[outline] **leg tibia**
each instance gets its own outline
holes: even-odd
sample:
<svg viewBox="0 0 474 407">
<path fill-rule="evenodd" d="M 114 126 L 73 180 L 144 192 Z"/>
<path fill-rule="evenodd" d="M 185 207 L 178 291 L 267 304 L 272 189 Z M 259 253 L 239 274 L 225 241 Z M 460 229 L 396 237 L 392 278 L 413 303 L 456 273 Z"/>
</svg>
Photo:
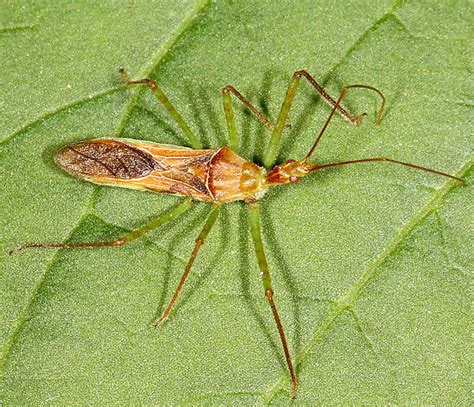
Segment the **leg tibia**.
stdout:
<svg viewBox="0 0 474 407">
<path fill-rule="evenodd" d="M 292 365 L 291 356 L 286 340 L 285 334 L 283 328 L 273 297 L 273 291 L 270 289 L 265 289 L 265 296 L 266 296 L 272 311 L 282 343 L 285 356 L 289 370 L 292 381 L 292 390 L 293 396 L 295 399 L 298 381 L 294 369 Z"/>
<path fill-rule="evenodd" d="M 148 232 L 173 219 L 179 216 L 185 212 L 191 207 L 192 202 L 189 198 L 186 201 L 169 212 L 155 219 L 141 227 L 126 234 L 114 241 L 70 243 L 27 243 L 11 250 L 10 249 L 10 254 L 29 248 L 57 248 L 70 249 L 83 248 L 106 247 L 113 247 L 122 246 L 142 236 Z"/>
<path fill-rule="evenodd" d="M 222 91 L 222 95 L 230 95 L 230 93 L 234 94 L 251 112 L 255 114 L 258 119 L 270 130 L 273 131 L 275 126 L 271 122 L 246 98 L 234 87 L 231 85 L 227 85 Z"/>
<path fill-rule="evenodd" d="M 257 258 L 262 277 L 262 281 L 267 299 L 271 308 L 283 348 L 288 368 L 292 382 L 292 388 L 293 396 L 296 397 L 297 379 L 295 371 L 293 367 L 291 356 L 282 324 L 274 300 L 274 295 L 267 261 L 265 255 L 261 233 L 261 225 L 259 208 L 257 204 L 250 204 L 250 214 L 249 218 L 250 222 L 251 232 L 254 243 Z"/>
<path fill-rule="evenodd" d="M 126 242 L 122 237 L 114 241 L 100 242 L 86 242 L 66 244 L 59 243 L 55 244 L 41 243 L 27 243 L 15 248 L 10 250 L 9 254 L 15 253 L 25 249 L 34 248 L 60 248 L 69 249 L 82 248 L 105 247 L 115 247 L 124 245 Z"/>
<path fill-rule="evenodd" d="M 156 97 L 163 105 L 179 126 L 188 138 L 189 142 L 193 148 L 198 149 L 202 148 L 201 144 L 186 122 L 170 101 L 166 95 L 163 91 L 158 85 L 156 81 L 148 79 L 135 80 L 135 81 L 130 80 L 124 69 L 120 69 L 119 72 L 123 79 L 126 84 L 130 86 L 134 85 L 138 85 L 142 84 L 148 86 L 152 91 Z"/>
<path fill-rule="evenodd" d="M 336 105 L 336 100 L 330 96 L 322 86 L 305 70 L 300 70 L 294 73 L 294 77 L 305 77 L 311 85 L 330 106 L 334 108 Z M 360 117 L 356 117 L 341 106 L 337 106 L 337 110 L 346 121 L 355 126 L 359 125 L 361 120 Z"/>
<path fill-rule="evenodd" d="M 186 280 L 191 270 L 193 264 L 201 247 L 204 243 L 207 236 L 211 230 L 215 223 L 219 215 L 220 211 L 220 205 L 215 205 L 205 224 L 198 237 L 196 238 L 194 248 L 189 260 L 185 268 L 185 270 L 176 288 L 172 297 L 165 310 L 158 320 L 155 322 L 155 326 L 159 326 L 167 319 L 175 304 L 178 298 Z"/>
</svg>

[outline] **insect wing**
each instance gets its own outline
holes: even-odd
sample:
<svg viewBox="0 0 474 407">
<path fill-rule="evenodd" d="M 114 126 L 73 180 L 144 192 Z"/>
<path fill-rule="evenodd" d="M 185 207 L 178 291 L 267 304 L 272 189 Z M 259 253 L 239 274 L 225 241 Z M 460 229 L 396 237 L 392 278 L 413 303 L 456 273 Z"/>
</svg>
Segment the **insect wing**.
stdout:
<svg viewBox="0 0 474 407">
<path fill-rule="evenodd" d="M 197 150 L 181 147 L 157 144 L 138 140 L 105 138 L 78 142 L 66 146 L 57 152 L 54 158 L 57 164 L 64 170 L 69 173 L 97 184 L 170 193 L 193 197 L 202 200 L 211 200 L 211 195 L 207 187 L 207 168 L 216 150 Z"/>
</svg>

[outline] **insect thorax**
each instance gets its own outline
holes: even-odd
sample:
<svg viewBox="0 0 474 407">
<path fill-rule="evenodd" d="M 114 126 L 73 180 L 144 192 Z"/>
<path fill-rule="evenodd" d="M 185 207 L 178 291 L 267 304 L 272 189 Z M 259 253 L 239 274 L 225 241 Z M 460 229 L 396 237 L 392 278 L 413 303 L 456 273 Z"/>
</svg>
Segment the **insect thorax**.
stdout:
<svg viewBox="0 0 474 407">
<path fill-rule="evenodd" d="M 266 170 L 251 162 L 246 161 L 236 153 L 227 147 L 223 147 L 216 152 L 211 162 L 211 168 L 209 172 L 209 188 L 216 202 L 229 202 L 241 200 L 250 201 L 254 201 L 262 198 L 267 188 L 265 178 Z"/>
<path fill-rule="evenodd" d="M 266 170 L 262 168 L 251 162 L 246 162 L 243 167 L 240 182 L 241 191 L 246 195 L 245 201 L 249 202 L 261 200 L 266 193 L 268 189 L 266 181 Z"/>
</svg>

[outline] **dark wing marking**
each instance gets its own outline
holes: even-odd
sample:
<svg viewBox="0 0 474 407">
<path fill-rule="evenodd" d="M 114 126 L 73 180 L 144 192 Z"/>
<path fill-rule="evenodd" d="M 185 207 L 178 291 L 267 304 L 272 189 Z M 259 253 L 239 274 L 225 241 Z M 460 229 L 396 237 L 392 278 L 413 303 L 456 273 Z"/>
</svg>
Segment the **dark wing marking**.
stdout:
<svg viewBox="0 0 474 407">
<path fill-rule="evenodd" d="M 57 164 L 66 171 L 75 175 L 90 177 L 107 177 L 119 179 L 131 179 L 144 177 L 150 174 L 154 169 L 159 171 L 164 169 L 159 163 L 155 161 L 151 155 L 141 150 L 115 140 L 107 139 L 99 139 L 80 142 L 69 145 L 58 151 L 54 157 Z"/>
</svg>

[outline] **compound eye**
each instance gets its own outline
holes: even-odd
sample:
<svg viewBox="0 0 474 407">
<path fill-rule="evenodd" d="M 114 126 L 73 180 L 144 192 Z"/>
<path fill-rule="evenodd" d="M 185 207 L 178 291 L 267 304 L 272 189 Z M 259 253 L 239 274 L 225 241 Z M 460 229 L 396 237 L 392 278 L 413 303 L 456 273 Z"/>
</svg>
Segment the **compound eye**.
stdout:
<svg viewBox="0 0 474 407">
<path fill-rule="evenodd" d="M 299 177 L 295 176 L 291 176 L 290 178 L 290 182 L 294 183 L 298 181 L 299 181 Z"/>
</svg>

